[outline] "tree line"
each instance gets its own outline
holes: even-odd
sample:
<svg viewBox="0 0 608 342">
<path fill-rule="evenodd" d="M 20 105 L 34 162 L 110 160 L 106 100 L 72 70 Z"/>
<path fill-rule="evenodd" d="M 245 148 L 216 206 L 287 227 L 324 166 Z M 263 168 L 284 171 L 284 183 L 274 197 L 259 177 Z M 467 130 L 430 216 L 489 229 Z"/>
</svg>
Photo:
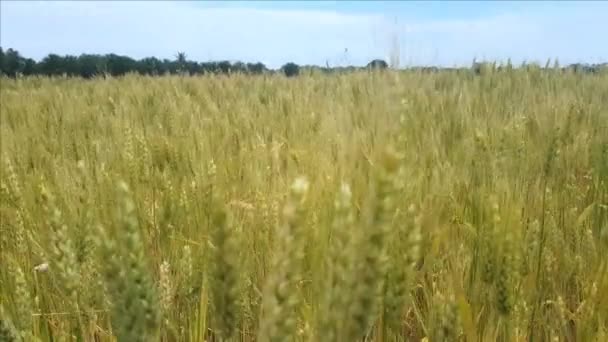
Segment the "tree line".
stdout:
<svg viewBox="0 0 608 342">
<path fill-rule="evenodd" d="M 154 57 L 149 57 L 137 60 L 127 56 L 112 54 L 83 54 L 79 56 L 50 54 L 39 61 L 22 56 L 17 50 L 10 48 L 5 51 L 0 46 L 0 74 L 10 77 L 39 75 L 46 76 L 78 76 L 86 78 L 109 75 L 114 76 L 119 76 L 131 73 L 146 75 L 184 74 L 188 75 L 240 73 L 249 74 L 282 73 L 288 76 L 297 76 L 303 70 L 315 70 L 325 73 L 347 72 L 364 69 L 385 69 L 389 67 L 383 59 L 375 59 L 371 61 L 364 67 L 337 67 L 301 66 L 293 62 L 287 63 L 277 70 L 268 69 L 263 63 L 249 63 L 225 61 L 219 61 L 199 62 L 188 60 L 186 54 L 182 52 L 177 53 L 174 59 L 161 59 Z M 577 72 L 594 73 L 606 69 L 608 63 L 591 65 L 583 64 L 575 64 L 564 67 Z M 471 68 L 461 68 L 456 70 L 473 70 L 475 74 L 480 74 L 482 70 L 489 68 L 496 69 L 496 64 L 474 62 Z M 417 69 L 424 72 L 436 72 L 442 70 L 455 70 L 455 68 L 419 67 L 409 69 Z"/>
<path fill-rule="evenodd" d="M 301 66 L 293 62 L 287 63 L 277 70 L 270 69 L 263 63 L 249 63 L 225 61 L 198 62 L 187 59 L 186 53 L 178 52 L 173 60 L 150 57 L 137 60 L 127 56 L 112 54 L 83 54 L 79 56 L 50 54 L 38 62 L 31 58 L 23 57 L 17 50 L 10 48 L 5 51 L 0 46 L 0 74 L 12 77 L 19 75 L 28 76 L 36 75 L 53 76 L 78 76 L 86 78 L 106 75 L 119 76 L 131 73 L 137 73 L 143 75 L 152 75 L 181 74 L 196 75 L 212 73 L 219 74 L 237 73 L 254 74 L 260 74 L 276 72 L 281 72 L 288 76 L 295 76 L 299 74 L 301 69 L 312 66 Z M 382 68 L 389 67 L 384 60 L 372 60 L 367 67 Z M 324 71 L 352 70 L 352 68 L 329 68 L 318 68 Z"/>
<path fill-rule="evenodd" d="M 144 75 L 157 75 L 187 73 L 192 74 L 240 72 L 260 74 L 268 70 L 263 63 L 247 63 L 223 61 L 199 63 L 187 59 L 185 53 L 177 53 L 175 60 L 159 59 L 155 57 L 150 57 L 137 60 L 130 57 L 114 54 L 83 54 L 79 56 L 50 54 L 38 62 L 30 58 L 23 57 L 17 50 L 9 48 L 5 52 L 0 46 L 0 71 L 11 78 L 20 74 L 25 76 L 34 75 L 57 76 L 63 75 L 90 78 L 95 76 L 104 75 L 120 76 L 129 73 L 138 73 Z"/>
</svg>

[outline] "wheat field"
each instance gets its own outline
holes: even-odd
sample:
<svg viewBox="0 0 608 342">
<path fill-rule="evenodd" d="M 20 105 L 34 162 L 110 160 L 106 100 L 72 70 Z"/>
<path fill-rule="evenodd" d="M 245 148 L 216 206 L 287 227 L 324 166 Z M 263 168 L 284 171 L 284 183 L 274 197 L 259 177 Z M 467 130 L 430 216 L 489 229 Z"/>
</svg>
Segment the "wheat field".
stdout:
<svg viewBox="0 0 608 342">
<path fill-rule="evenodd" d="M 240 75 L 143 77 L 134 75 L 105 79 L 35 78 L 1 79 L 0 341 L 557 341 L 608 341 L 608 73 L 583 74 L 548 68 L 486 69 L 479 76 L 467 71 L 427 73 L 405 71 L 363 72 L 336 75 L 306 74 L 293 79 L 277 75 L 246 76 Z"/>
</svg>

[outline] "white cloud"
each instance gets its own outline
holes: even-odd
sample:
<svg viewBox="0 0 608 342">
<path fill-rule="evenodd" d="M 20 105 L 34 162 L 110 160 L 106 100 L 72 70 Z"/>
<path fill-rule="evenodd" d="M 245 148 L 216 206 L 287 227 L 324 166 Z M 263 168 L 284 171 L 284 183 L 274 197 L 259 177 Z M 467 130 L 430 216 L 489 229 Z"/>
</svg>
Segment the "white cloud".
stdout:
<svg viewBox="0 0 608 342">
<path fill-rule="evenodd" d="M 243 8 L 220 8 L 198 7 L 186 2 L 7 2 L 1 1 L 0 46 L 16 48 L 24 54 L 38 59 L 51 52 L 63 54 L 98 53 L 117 53 L 139 58 L 147 56 L 170 58 L 178 51 L 185 51 L 192 60 L 235 59 L 249 62 L 261 61 L 274 68 L 290 60 L 300 64 L 324 64 L 327 59 L 334 64 L 343 59 L 343 50 L 348 47 L 347 63 L 362 64 L 374 58 L 389 58 L 391 34 L 395 33 L 399 36 L 402 64 L 468 64 L 473 57 L 499 59 L 511 58 L 516 61 L 524 59 L 545 60 L 556 56 L 565 62 L 608 57 L 607 47 L 599 43 L 600 37 L 608 32 L 605 21 L 596 9 L 573 11 L 557 11 L 529 13 L 506 13 L 500 16 L 477 19 L 426 20 L 404 19 L 396 26 L 384 16 L 371 14 L 347 14 L 330 11 L 279 10 Z"/>
<path fill-rule="evenodd" d="M 413 63 L 428 63 L 449 64 L 469 64 L 473 57 L 504 61 L 509 58 L 516 62 L 526 61 L 535 61 L 544 62 L 548 59 L 558 58 L 563 62 L 570 63 L 582 61 L 597 61 L 608 58 L 608 46 L 600 43 L 608 31 L 608 25 L 600 13 L 592 10 L 568 11 L 557 10 L 548 12 L 508 13 L 492 17 L 462 20 L 451 20 L 403 21 L 401 32 L 407 32 L 400 41 L 414 53 L 410 57 Z M 416 50 L 427 54 L 416 54 Z"/>
<path fill-rule="evenodd" d="M 262 61 L 272 65 L 293 61 L 303 64 L 309 62 L 324 62 L 347 47 L 352 51 L 357 51 L 365 57 L 384 57 L 382 47 L 374 47 L 370 33 L 372 26 L 383 18 L 372 16 L 339 14 L 334 12 L 292 11 L 280 11 L 245 9 L 198 8 L 178 3 L 147 2 L 127 3 L 112 2 L 104 3 L 80 2 L 41 3 L 23 2 L 2 2 L 1 40 L 3 46 L 16 48 L 26 55 L 32 55 L 39 58 L 50 52 L 78 54 L 84 52 L 106 53 L 113 52 L 137 57 L 158 56 L 170 58 L 178 51 L 186 51 L 189 57 L 197 60 L 218 59 L 238 59 L 248 61 Z"/>
</svg>

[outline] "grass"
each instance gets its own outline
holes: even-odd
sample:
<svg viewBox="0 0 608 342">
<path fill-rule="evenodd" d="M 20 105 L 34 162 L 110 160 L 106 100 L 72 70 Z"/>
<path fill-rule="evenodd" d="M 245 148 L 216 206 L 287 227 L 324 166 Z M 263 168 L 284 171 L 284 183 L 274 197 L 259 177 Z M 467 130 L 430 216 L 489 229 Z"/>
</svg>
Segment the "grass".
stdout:
<svg viewBox="0 0 608 342">
<path fill-rule="evenodd" d="M 607 340 L 608 329 L 608 74 L 585 74 L 533 69 L 485 70 L 480 77 L 469 73 L 359 72 L 346 75 L 305 75 L 290 79 L 279 76 L 129 77 L 92 80 L 31 78 L 1 79 L 0 334 L 1 341 L 344 341 L 484 341 Z"/>
</svg>

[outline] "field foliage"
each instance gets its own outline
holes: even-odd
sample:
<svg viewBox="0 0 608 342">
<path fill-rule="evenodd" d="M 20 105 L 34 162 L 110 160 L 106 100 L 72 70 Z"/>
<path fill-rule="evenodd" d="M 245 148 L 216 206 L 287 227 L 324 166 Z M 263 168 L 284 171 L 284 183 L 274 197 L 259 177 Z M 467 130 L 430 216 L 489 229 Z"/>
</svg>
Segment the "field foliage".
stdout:
<svg viewBox="0 0 608 342">
<path fill-rule="evenodd" d="M 299 77 L 227 75 L 191 77 L 169 76 L 156 78 L 131 75 L 105 79 L 35 78 L 1 79 L 0 340 L 5 341 L 369 341 L 514 341 L 533 340 L 595 341 L 608 340 L 608 74 L 583 74 L 547 69 L 489 69 L 478 75 L 466 72 L 358 72 L 342 75 L 303 75 Z"/>
</svg>

